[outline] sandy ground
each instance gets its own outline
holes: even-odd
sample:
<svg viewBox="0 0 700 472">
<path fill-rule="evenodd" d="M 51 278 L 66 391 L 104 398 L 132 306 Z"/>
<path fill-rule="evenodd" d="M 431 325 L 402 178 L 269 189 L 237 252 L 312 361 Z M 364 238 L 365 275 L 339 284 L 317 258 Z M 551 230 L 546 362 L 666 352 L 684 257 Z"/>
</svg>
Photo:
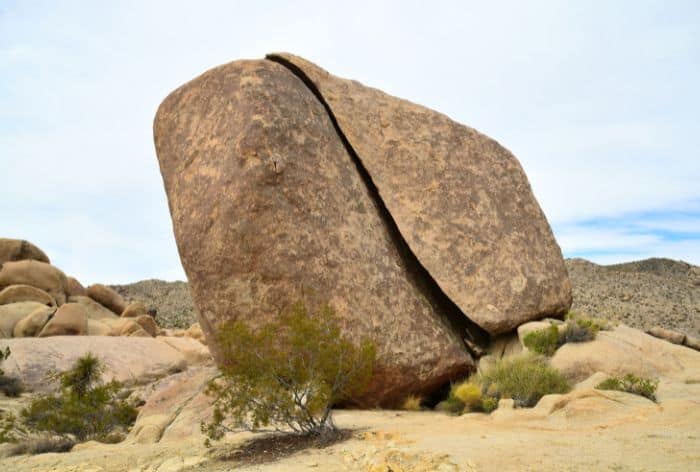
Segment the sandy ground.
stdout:
<svg viewBox="0 0 700 472">
<path fill-rule="evenodd" d="M 471 414 L 455 417 L 433 412 L 367 411 L 337 411 L 335 416 L 338 426 L 354 429 L 353 438 L 325 449 L 302 451 L 275 463 L 243 467 L 238 464 L 214 459 L 211 451 L 203 447 L 201 437 L 193 437 L 185 441 L 142 445 L 82 445 L 69 454 L 49 454 L 0 460 L 0 471 L 147 471 L 162 472 L 187 471 L 384 471 L 683 471 L 700 470 L 700 385 L 695 378 L 683 382 L 662 383 L 659 388 L 659 403 L 618 392 L 578 391 L 567 396 L 554 396 L 531 410 L 499 409 L 491 415 Z M 230 436 L 227 441 L 231 446 L 252 436 L 248 433 Z"/>
</svg>

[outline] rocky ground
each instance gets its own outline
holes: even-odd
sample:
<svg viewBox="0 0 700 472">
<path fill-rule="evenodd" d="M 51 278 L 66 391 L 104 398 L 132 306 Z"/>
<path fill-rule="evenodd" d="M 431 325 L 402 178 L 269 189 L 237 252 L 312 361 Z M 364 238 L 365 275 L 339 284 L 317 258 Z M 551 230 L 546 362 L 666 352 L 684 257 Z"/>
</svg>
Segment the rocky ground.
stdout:
<svg viewBox="0 0 700 472">
<path fill-rule="evenodd" d="M 76 446 L 71 453 L 10 457 L 0 460 L 0 470 L 27 471 L 73 471 L 206 472 L 235 470 L 250 471 L 363 471 L 367 472 L 584 471 L 666 471 L 695 470 L 700 460 L 698 423 L 700 419 L 700 353 L 647 335 L 635 329 L 622 326 L 602 333 L 593 342 L 563 346 L 551 361 L 571 378 L 583 378 L 569 394 L 545 396 L 533 409 L 515 409 L 504 405 L 491 414 L 475 413 L 457 416 L 431 411 L 415 412 L 380 410 L 340 410 L 335 413 L 337 425 L 351 432 L 349 439 L 321 449 L 309 448 L 281 458 L 278 451 L 267 451 L 276 461 L 248 464 L 231 459 L 231 450 L 256 436 L 249 433 L 232 433 L 212 449 L 205 449 L 198 426 L 209 410 L 201 393 L 202 384 L 216 372 L 209 363 L 191 362 L 183 372 L 161 379 L 150 387 L 151 394 L 128 438 L 123 443 L 108 445 L 90 442 Z M 629 393 L 598 390 L 593 388 L 606 373 L 621 370 L 660 377 L 656 403 Z M 121 338 L 120 342 L 131 343 L 134 338 Z"/>
<path fill-rule="evenodd" d="M 583 259 L 570 259 L 566 261 L 573 289 L 574 302 L 571 310 L 622 322 L 630 326 L 645 330 L 654 326 L 658 326 L 679 331 L 695 336 L 700 335 L 700 267 L 673 260 L 656 258 L 622 264 L 605 266 L 595 264 Z"/>
</svg>

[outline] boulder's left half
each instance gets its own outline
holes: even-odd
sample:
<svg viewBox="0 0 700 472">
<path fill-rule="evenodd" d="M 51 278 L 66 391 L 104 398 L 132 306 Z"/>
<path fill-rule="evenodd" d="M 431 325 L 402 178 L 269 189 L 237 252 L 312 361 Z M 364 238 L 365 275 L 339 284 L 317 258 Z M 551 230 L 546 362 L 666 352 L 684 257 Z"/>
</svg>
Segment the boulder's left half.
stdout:
<svg viewBox="0 0 700 472">
<path fill-rule="evenodd" d="M 427 393 L 467 373 L 474 365 L 448 315 L 441 309 L 404 252 L 382 210 L 381 205 L 354 163 L 323 105 L 297 76 L 275 62 L 259 60 L 232 62 L 209 71 L 174 91 L 160 106 L 154 122 L 155 145 L 169 203 L 178 249 L 209 345 L 217 358 L 217 330 L 226 320 L 241 319 L 255 326 L 270 320 L 303 296 L 311 303 L 329 302 L 340 313 L 345 334 L 356 340 L 369 336 L 377 346 L 376 372 L 366 395 L 353 401 L 360 405 L 394 406 L 409 393 Z"/>
</svg>

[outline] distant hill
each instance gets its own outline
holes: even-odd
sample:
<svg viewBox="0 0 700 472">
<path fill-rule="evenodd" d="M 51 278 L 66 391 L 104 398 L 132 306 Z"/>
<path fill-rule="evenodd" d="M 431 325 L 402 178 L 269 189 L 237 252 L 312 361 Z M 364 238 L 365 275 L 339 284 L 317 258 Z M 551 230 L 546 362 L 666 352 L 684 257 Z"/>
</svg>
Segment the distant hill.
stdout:
<svg viewBox="0 0 700 472">
<path fill-rule="evenodd" d="M 659 258 L 654 258 L 622 264 L 602 266 L 583 259 L 567 259 L 566 263 L 573 288 L 574 300 L 572 310 L 619 321 L 636 328 L 647 329 L 656 325 L 685 332 L 696 336 L 700 335 L 700 268 L 684 262 Z M 197 320 L 194 306 L 186 282 L 167 282 L 159 280 L 145 280 L 131 284 L 112 286 L 129 300 L 135 299 L 142 300 L 149 306 L 157 309 L 157 319 L 163 327 L 187 327 Z"/>
<path fill-rule="evenodd" d="M 156 319 L 160 327 L 169 328 L 186 328 L 197 321 L 196 311 L 189 291 L 188 284 L 182 281 L 170 282 L 154 279 L 150 279 L 124 285 L 112 285 L 112 287 L 129 301 L 134 300 L 139 300 L 145 303 L 148 307 L 157 309 Z"/>
<path fill-rule="evenodd" d="M 582 259 L 568 259 L 566 262 L 573 288 L 574 302 L 571 310 L 587 313 L 622 322 L 635 328 L 646 329 L 656 325 L 681 331 L 696 336 L 700 335 L 700 267 L 680 261 L 660 258 L 654 258 L 634 262 L 604 266 Z"/>
</svg>

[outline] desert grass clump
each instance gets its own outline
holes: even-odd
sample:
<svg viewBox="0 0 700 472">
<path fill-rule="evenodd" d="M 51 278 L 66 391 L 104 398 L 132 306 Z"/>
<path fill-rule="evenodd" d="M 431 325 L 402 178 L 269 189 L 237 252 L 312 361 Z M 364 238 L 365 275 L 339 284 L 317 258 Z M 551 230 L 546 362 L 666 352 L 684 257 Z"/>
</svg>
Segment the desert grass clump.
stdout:
<svg viewBox="0 0 700 472">
<path fill-rule="evenodd" d="M 404 400 L 401 405 L 401 410 L 410 411 L 420 411 L 423 409 L 422 405 L 423 401 L 422 397 L 415 395 L 408 395 Z"/>
<path fill-rule="evenodd" d="M 476 411 L 481 409 L 482 395 L 481 388 L 477 385 L 466 381 L 452 386 L 450 393 L 450 395 L 460 401 L 464 405 L 464 409 L 468 411 Z"/>
<path fill-rule="evenodd" d="M 601 318 L 593 317 L 574 312 L 569 312 L 566 317 L 567 322 L 574 322 L 580 327 L 591 331 L 595 335 L 600 331 L 604 331 L 612 329 L 613 325 L 611 322 Z"/>
<path fill-rule="evenodd" d="M 511 357 L 506 357 L 498 361 L 494 365 L 473 377 L 472 381 L 479 384 L 482 392 L 486 392 L 491 398 L 513 398 L 517 407 L 533 407 L 545 395 L 567 393 L 570 389 L 570 385 L 561 373 L 549 365 L 543 357 L 530 354 Z"/>
<path fill-rule="evenodd" d="M 621 377 L 611 377 L 600 383 L 596 387 L 597 389 L 606 390 L 613 390 L 625 392 L 645 397 L 653 401 L 656 401 L 656 390 L 658 386 L 658 380 L 655 380 L 636 376 L 633 374 L 629 373 Z"/>
<path fill-rule="evenodd" d="M 529 333 L 524 337 L 523 342 L 526 348 L 538 354 L 549 356 L 553 355 L 560 345 L 560 340 L 559 331 L 556 325 L 551 325 L 546 328 L 533 331 Z"/>
<path fill-rule="evenodd" d="M 99 441 L 109 437 L 115 431 L 124 430 L 132 425 L 137 415 L 137 410 L 132 403 L 119 397 L 121 383 L 114 381 L 105 384 L 101 380 L 103 369 L 101 361 L 90 353 L 78 358 L 72 368 L 65 372 L 57 374 L 53 377 L 60 383 L 60 393 L 56 395 L 43 395 L 36 398 L 29 405 L 21 411 L 21 419 L 24 426 L 33 433 L 51 434 L 56 436 L 74 438 L 79 442 L 92 439 Z"/>
<path fill-rule="evenodd" d="M 332 406 L 365 392 L 372 374 L 376 352 L 374 344 L 366 338 L 356 345 L 341 332 L 340 319 L 330 306 L 324 305 L 312 312 L 302 303 L 298 302 L 290 310 L 255 330 L 239 320 L 226 323 L 220 330 L 219 345 L 224 364 L 221 369 L 222 375 L 208 383 L 207 393 L 215 399 L 212 421 L 201 423 L 202 432 L 207 436 L 206 444 L 210 445 L 212 440 L 220 440 L 227 431 L 247 430 L 252 431 L 268 430 L 306 435 L 332 436 L 337 430 L 332 420 Z"/>
</svg>

